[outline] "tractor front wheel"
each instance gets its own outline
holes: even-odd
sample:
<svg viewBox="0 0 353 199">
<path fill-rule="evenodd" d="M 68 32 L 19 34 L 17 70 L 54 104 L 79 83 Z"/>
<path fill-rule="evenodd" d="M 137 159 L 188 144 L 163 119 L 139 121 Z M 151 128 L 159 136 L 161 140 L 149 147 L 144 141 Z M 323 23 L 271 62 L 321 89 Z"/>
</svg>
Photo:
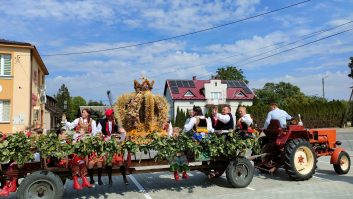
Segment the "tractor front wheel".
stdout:
<svg viewBox="0 0 353 199">
<path fill-rule="evenodd" d="M 301 138 L 291 140 L 286 144 L 285 149 L 284 165 L 287 173 L 290 177 L 291 178 L 297 181 L 300 181 L 310 179 L 314 175 L 316 167 L 317 159 L 315 154 L 310 143 L 302 138 Z"/>
<path fill-rule="evenodd" d="M 333 166 L 336 173 L 340 175 L 345 174 L 347 174 L 349 172 L 351 164 L 349 154 L 347 152 L 343 151 L 341 151 L 338 158 L 338 164 L 334 164 Z"/>
</svg>

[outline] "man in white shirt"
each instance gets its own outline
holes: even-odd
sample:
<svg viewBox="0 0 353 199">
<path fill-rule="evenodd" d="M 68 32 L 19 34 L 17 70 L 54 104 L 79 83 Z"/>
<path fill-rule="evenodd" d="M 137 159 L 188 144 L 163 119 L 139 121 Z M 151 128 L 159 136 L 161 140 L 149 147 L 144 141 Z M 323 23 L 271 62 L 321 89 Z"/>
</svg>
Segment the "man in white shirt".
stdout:
<svg viewBox="0 0 353 199">
<path fill-rule="evenodd" d="M 213 125 L 216 130 L 225 130 L 234 129 L 234 123 L 233 118 L 231 113 L 231 109 L 229 105 L 225 105 L 222 109 L 222 114 L 218 113 L 218 111 L 217 109 L 213 109 L 212 112 L 213 121 L 217 122 L 214 124 Z"/>
<path fill-rule="evenodd" d="M 264 126 L 264 129 L 267 129 L 268 125 L 269 125 L 271 120 L 278 120 L 280 124 L 281 128 L 286 128 L 286 122 L 287 120 L 291 120 L 292 118 L 286 111 L 279 109 L 277 103 L 271 103 L 270 108 L 271 111 L 267 114 L 267 118 L 266 118 Z"/>
<path fill-rule="evenodd" d="M 253 119 L 251 118 L 250 114 L 247 114 L 246 109 L 246 107 L 242 106 L 241 105 L 238 109 L 238 114 L 239 112 L 240 117 L 237 122 L 237 127 L 243 130 L 247 130 L 252 124 L 253 123 Z"/>
</svg>

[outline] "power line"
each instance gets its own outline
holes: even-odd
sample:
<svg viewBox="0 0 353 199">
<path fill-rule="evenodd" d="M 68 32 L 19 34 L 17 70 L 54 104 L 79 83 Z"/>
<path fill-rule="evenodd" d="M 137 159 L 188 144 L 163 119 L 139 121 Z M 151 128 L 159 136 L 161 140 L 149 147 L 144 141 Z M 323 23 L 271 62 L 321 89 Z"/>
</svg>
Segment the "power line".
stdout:
<svg viewBox="0 0 353 199">
<path fill-rule="evenodd" d="M 276 12 L 283 10 L 303 4 L 310 2 L 312 0 L 306 0 L 304 1 L 303 1 L 292 4 L 276 9 L 266 12 L 265 12 L 255 15 L 241 19 L 223 24 L 204 29 L 202 29 L 195 31 L 183 34 L 165 38 L 160 39 L 136 44 L 117 47 L 113 48 L 109 48 L 97 50 L 85 51 L 77 52 L 61 53 L 42 55 L 43 56 L 62 56 L 71 55 L 86 54 L 100 52 L 116 50 L 134 47 L 150 44 L 156 43 L 158 42 L 170 40 L 195 34 L 212 30 L 227 26 L 241 22 L 256 18 Z"/>
<path fill-rule="evenodd" d="M 271 55 L 264 57 L 251 61 L 247 62 L 244 64 L 243 64 L 239 66 L 244 66 L 250 64 L 250 63 L 254 63 L 268 58 L 281 54 L 285 52 L 291 51 L 308 45 L 324 40 L 341 34 L 348 32 L 353 30 L 353 28 L 351 28 L 334 34 L 329 35 L 325 37 L 323 37 L 319 39 L 297 46 L 287 49 Z M 204 76 L 199 76 L 202 77 L 206 77 L 206 75 Z M 233 64 L 235 64 L 234 62 Z"/>
<path fill-rule="evenodd" d="M 275 46 L 285 43 L 283 46 L 280 46 L 274 49 L 260 53 L 250 57 L 244 58 L 243 60 L 248 60 L 252 58 L 257 57 L 282 48 L 299 42 L 300 41 L 304 40 L 323 33 L 333 30 L 348 24 L 353 23 L 353 20 L 338 25 L 333 27 L 328 28 L 319 30 L 305 35 L 300 36 L 299 39 L 292 42 L 287 43 L 285 42 L 279 42 L 274 44 L 259 48 L 251 50 L 246 51 L 247 53 Z M 210 62 L 205 62 L 201 64 L 191 66 L 187 66 L 175 68 L 172 70 L 158 73 L 158 75 L 164 74 L 168 74 L 184 69 L 188 69 L 197 68 L 203 66 L 207 64 L 226 59 L 237 56 L 244 55 L 244 53 L 240 53 L 242 54 L 237 54 L 218 59 L 216 59 Z M 113 84 L 103 85 L 92 87 L 90 88 L 97 88 L 105 86 L 106 87 L 112 86 L 118 84 L 116 83 Z M 208 74 L 206 75 L 198 76 L 200 77 L 206 77 L 210 75 Z M 157 75 L 152 75 L 149 77 L 153 77 Z M 238 64 L 239 62 L 235 63 L 232 64 Z"/>
<path fill-rule="evenodd" d="M 329 28 L 314 32 L 314 33 L 309 34 L 305 36 L 301 39 L 295 40 L 297 41 L 290 42 L 288 43 L 273 49 L 271 49 L 271 50 L 256 54 L 256 55 L 249 57 L 245 58 L 247 59 L 243 59 L 239 61 L 238 60 L 238 65 L 243 65 L 242 64 L 242 62 L 247 61 L 247 60 L 262 56 L 262 55 L 275 51 L 279 49 L 281 49 L 287 46 L 289 46 L 295 44 L 299 42 L 323 33 L 333 30 L 351 23 L 353 23 L 353 20 L 342 24 Z M 240 61 L 240 64 L 239 63 Z"/>
<path fill-rule="evenodd" d="M 295 47 L 285 50 L 279 52 L 268 56 L 264 57 L 248 62 L 244 64 L 243 65 L 243 66 L 263 60 L 277 55 L 286 52 L 302 47 L 318 42 L 322 40 L 330 38 L 353 30 L 353 28 L 352 28 L 345 30 L 328 36 L 312 41 Z"/>
<path fill-rule="evenodd" d="M 286 43 L 287 42 L 280 42 L 270 45 L 252 50 L 245 51 L 247 52 L 245 53 L 253 52 L 255 51 L 264 49 L 275 46 L 285 43 L 285 44 L 274 49 L 260 53 L 257 54 L 253 56 L 242 59 L 244 60 L 253 59 L 251 58 L 257 57 L 282 48 L 299 42 L 323 33 L 333 30 L 351 23 L 353 23 L 353 20 L 342 24 L 332 27 L 313 32 L 299 37 L 301 39 L 295 40 L 296 41 Z M 186 69 L 195 68 L 200 66 L 204 66 L 206 64 L 213 63 L 217 61 L 224 60 L 233 57 L 244 55 L 244 53 L 239 53 L 241 54 L 237 54 L 221 58 L 217 59 L 214 60 L 210 62 L 206 62 L 202 64 L 192 66 L 180 67 L 179 67 L 174 70 L 173 71 L 177 71 L 181 69 Z M 172 71 L 167 72 L 158 73 L 161 74 L 169 73 Z"/>
</svg>

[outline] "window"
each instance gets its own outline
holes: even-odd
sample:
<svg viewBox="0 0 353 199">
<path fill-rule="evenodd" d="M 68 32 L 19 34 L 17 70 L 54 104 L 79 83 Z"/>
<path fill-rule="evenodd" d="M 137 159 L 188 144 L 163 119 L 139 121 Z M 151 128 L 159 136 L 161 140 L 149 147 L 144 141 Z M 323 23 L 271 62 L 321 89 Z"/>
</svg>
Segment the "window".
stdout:
<svg viewBox="0 0 353 199">
<path fill-rule="evenodd" d="M 244 93 L 240 91 L 241 92 L 239 92 L 234 96 L 237 97 L 245 97 L 245 94 Z"/>
<path fill-rule="evenodd" d="M 194 97 L 194 95 L 191 91 L 187 91 L 184 95 L 186 97 Z"/>
<path fill-rule="evenodd" d="M 0 54 L 0 76 L 11 76 L 11 55 Z"/>
<path fill-rule="evenodd" d="M 213 103 L 217 104 L 218 102 L 219 104 L 219 100 L 221 99 L 221 92 L 211 92 L 211 97 L 213 101 Z"/>
<path fill-rule="evenodd" d="M 221 99 L 221 92 L 211 92 L 211 98 L 214 99 Z"/>
<path fill-rule="evenodd" d="M 0 100 L 0 122 L 10 122 L 10 101 L 8 100 Z"/>
</svg>

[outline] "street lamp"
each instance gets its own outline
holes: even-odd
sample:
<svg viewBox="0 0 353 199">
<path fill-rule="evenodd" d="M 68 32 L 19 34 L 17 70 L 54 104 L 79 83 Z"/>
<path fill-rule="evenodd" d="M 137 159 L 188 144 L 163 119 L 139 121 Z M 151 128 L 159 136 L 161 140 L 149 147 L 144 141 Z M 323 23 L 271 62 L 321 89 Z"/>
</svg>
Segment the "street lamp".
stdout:
<svg viewBox="0 0 353 199">
<path fill-rule="evenodd" d="M 325 93 L 324 82 L 325 78 L 329 77 L 327 75 L 323 77 L 322 78 L 322 87 L 323 95 L 323 99 L 325 99 Z"/>
</svg>

